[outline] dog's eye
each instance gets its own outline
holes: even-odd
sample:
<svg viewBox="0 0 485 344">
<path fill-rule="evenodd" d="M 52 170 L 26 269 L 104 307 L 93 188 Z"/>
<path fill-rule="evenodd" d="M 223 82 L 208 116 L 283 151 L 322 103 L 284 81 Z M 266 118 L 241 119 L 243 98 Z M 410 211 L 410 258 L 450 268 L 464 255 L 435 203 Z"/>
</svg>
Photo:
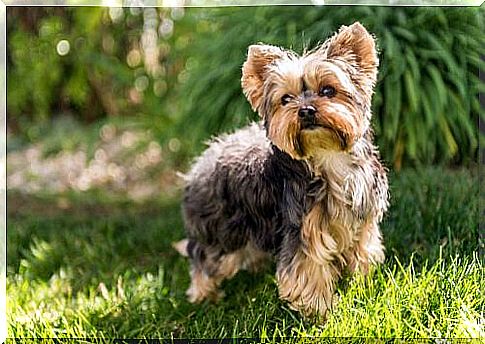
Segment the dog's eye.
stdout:
<svg viewBox="0 0 485 344">
<path fill-rule="evenodd" d="M 334 96 L 335 96 L 336 92 L 335 88 L 331 86 L 327 85 L 322 87 L 319 92 L 319 95 L 322 96 L 330 98 Z"/>
<path fill-rule="evenodd" d="M 286 105 L 287 103 L 291 101 L 292 97 L 288 94 L 286 94 L 282 96 L 281 101 L 282 105 Z"/>
</svg>

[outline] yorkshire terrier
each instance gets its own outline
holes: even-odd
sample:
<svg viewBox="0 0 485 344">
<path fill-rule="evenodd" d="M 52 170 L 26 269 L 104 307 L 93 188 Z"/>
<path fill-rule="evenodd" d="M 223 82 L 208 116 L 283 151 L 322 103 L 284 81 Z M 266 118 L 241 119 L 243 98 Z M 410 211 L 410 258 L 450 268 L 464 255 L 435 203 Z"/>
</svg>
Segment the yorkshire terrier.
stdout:
<svg viewBox="0 0 485 344">
<path fill-rule="evenodd" d="M 261 120 L 233 133 L 215 138 L 185 176 L 186 183 L 182 206 L 187 238 L 173 245 L 182 254 L 189 257 L 191 265 L 191 284 L 186 294 L 191 302 L 199 302 L 205 299 L 218 299 L 223 294 L 217 289 L 223 280 L 232 277 L 241 269 L 256 270 L 271 256 L 276 259 L 276 276 L 280 298 L 289 302 L 290 307 L 308 316 L 324 315 L 332 305 L 336 283 L 345 271 L 366 273 L 371 266 L 384 261 L 384 252 L 379 225 L 388 206 L 388 185 L 386 171 L 373 144 L 373 133 L 371 127 L 371 100 L 377 75 L 378 60 L 374 39 L 359 22 L 349 26 L 342 26 L 338 32 L 318 47 L 301 55 L 273 46 L 260 44 L 249 47 L 246 61 L 242 68 L 242 89 L 253 109 L 259 113 Z"/>
</svg>

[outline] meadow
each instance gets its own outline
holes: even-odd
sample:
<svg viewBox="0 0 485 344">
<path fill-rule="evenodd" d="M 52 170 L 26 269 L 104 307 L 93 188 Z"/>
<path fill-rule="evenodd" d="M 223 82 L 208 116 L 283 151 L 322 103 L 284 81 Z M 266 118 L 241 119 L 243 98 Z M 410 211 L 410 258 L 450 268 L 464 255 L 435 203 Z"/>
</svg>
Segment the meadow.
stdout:
<svg viewBox="0 0 485 344">
<path fill-rule="evenodd" d="M 484 242 L 480 240 L 479 146 L 484 141 L 477 125 L 484 115 L 479 98 L 485 86 L 477 71 L 485 69 L 484 7 L 272 6 L 205 8 L 134 7 L 11 7 L 7 8 L 7 294 L 8 342 L 36 342 L 39 338 L 109 340 L 115 338 L 162 338 L 166 339 L 255 338 L 254 342 L 313 342 L 338 337 L 363 342 L 377 338 L 423 339 L 437 343 L 434 339 L 449 338 L 483 343 L 485 318 Z M 184 296 L 189 284 L 188 261 L 177 254 L 170 244 L 185 237 L 180 209 L 182 184 L 177 172 L 187 171 L 191 159 L 202 151 L 204 141 L 213 135 L 238 128 L 258 118 L 241 92 L 240 78 L 249 45 L 262 42 L 302 52 L 324 41 L 342 26 L 360 21 L 376 38 L 380 64 L 372 107 L 372 125 L 383 161 L 389 169 L 391 206 L 381 225 L 387 259 L 367 276 L 346 276 L 337 287 L 339 301 L 324 324 L 314 319 L 304 319 L 278 298 L 274 262 L 257 275 L 241 272 L 222 286 L 227 296 L 218 304 L 191 305 Z"/>
<path fill-rule="evenodd" d="M 9 337 L 34 338 L 267 338 L 269 342 L 292 338 L 337 337 L 466 338 L 483 336 L 484 287 L 483 260 L 479 256 L 478 229 L 478 175 L 470 170 L 449 170 L 427 168 L 419 170 L 407 170 L 391 175 L 391 208 L 382 225 L 387 255 L 385 263 L 366 277 L 358 275 L 344 279 L 338 286 L 340 301 L 325 324 L 302 318 L 278 298 L 273 265 L 263 272 L 253 275 L 242 272 L 222 286 L 227 295 L 220 303 L 193 305 L 187 302 L 184 294 L 189 284 L 188 263 L 171 248 L 172 242 L 184 237 L 180 211 L 180 192 L 139 203 L 123 197 L 98 191 L 29 195 L 13 191 L 8 193 L 8 274 L 7 278 Z"/>
</svg>

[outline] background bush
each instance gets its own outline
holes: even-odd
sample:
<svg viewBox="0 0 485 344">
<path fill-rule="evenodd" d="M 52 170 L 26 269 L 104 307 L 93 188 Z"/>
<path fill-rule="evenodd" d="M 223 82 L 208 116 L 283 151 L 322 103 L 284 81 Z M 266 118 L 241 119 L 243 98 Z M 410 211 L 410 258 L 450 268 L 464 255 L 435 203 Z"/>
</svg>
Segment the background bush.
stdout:
<svg viewBox="0 0 485 344">
<path fill-rule="evenodd" d="M 8 8 L 8 109 L 9 127 L 33 142 L 42 134 L 42 126 L 49 125 L 49 118 L 67 112 L 87 123 L 105 117 L 132 117 L 143 127 L 156 132 L 163 143 L 177 136 L 183 143 L 183 151 L 191 155 L 204 147 L 199 143 L 211 135 L 240 126 L 258 117 L 250 109 L 240 89 L 240 71 L 248 46 L 260 41 L 293 49 L 299 52 L 325 39 L 341 26 L 359 20 L 376 36 L 380 50 L 381 68 L 373 104 L 375 132 L 383 157 L 397 169 L 404 165 L 418 165 L 436 163 L 468 163 L 476 160 L 479 136 L 477 126 L 480 110 L 478 95 L 485 87 L 478 77 L 478 69 L 485 66 L 480 57 L 485 55 L 484 8 L 472 8 L 309 7 L 267 7 L 246 8 L 178 9 L 36 8 L 25 10 Z M 57 46 L 62 39 L 70 42 L 70 52 L 64 56 L 58 55 Z"/>
<path fill-rule="evenodd" d="M 184 122 L 190 120 L 197 133 L 211 133 L 239 126 L 246 121 L 251 111 L 240 90 L 240 68 L 244 60 L 248 45 L 258 42 L 263 42 L 290 48 L 300 52 L 306 47 L 312 47 L 333 33 L 343 24 L 350 24 L 358 20 L 371 32 L 375 34 L 380 51 L 381 64 L 379 78 L 373 103 L 374 123 L 378 144 L 385 159 L 399 168 L 405 163 L 414 165 L 441 162 L 465 162 L 475 159 L 478 140 L 477 124 L 480 108 L 478 96 L 479 90 L 484 90 L 484 84 L 478 79 L 478 67 L 484 68 L 485 64 L 480 55 L 485 55 L 485 37 L 483 33 L 483 8 L 399 8 L 367 7 L 258 7 L 249 9 L 225 9 L 208 11 L 207 14 L 216 27 L 207 34 L 198 36 L 189 55 L 196 56 L 196 63 L 189 65 L 190 76 L 182 92 L 187 102 L 182 117 Z"/>
<path fill-rule="evenodd" d="M 8 109 L 9 128 L 33 142 L 43 135 L 43 127 L 50 125 L 49 119 L 61 115 L 68 114 L 86 123 L 92 122 L 106 117 L 119 117 L 140 120 L 146 128 L 170 126 L 169 118 L 164 115 L 171 106 L 165 106 L 162 110 L 162 103 L 167 104 L 166 97 L 183 66 L 183 58 L 179 56 L 178 49 L 183 48 L 186 36 L 184 27 L 192 28 L 190 18 L 186 18 L 183 25 L 177 26 L 178 36 L 173 36 L 174 19 L 183 17 L 183 9 L 145 8 L 90 8 L 9 8 L 7 17 Z M 58 53 L 60 41 L 68 41 L 69 49 L 65 55 Z M 148 123 L 144 120 L 150 116 Z"/>
</svg>

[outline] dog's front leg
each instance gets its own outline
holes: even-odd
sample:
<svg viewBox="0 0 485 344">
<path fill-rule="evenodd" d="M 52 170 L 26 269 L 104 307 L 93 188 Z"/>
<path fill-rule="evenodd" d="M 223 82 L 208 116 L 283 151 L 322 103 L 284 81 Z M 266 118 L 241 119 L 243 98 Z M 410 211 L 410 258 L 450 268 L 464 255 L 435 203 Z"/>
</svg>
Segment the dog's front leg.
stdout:
<svg viewBox="0 0 485 344">
<path fill-rule="evenodd" d="M 372 220 L 362 226 L 358 239 L 355 245 L 345 254 L 345 258 L 348 264 L 347 268 L 351 273 L 358 271 L 364 274 L 368 273 L 371 267 L 384 262 L 385 257 L 384 248 L 382 243 L 381 234 L 376 220 Z"/>
<path fill-rule="evenodd" d="M 283 259 L 278 261 L 276 277 L 278 284 L 280 298 L 289 302 L 291 308 L 295 310 L 300 311 L 307 316 L 322 316 L 325 320 L 327 312 L 335 302 L 334 295 L 335 283 L 339 276 L 339 271 L 332 262 L 324 263 L 316 262 L 299 249 L 294 256 L 289 260 Z"/>
</svg>

